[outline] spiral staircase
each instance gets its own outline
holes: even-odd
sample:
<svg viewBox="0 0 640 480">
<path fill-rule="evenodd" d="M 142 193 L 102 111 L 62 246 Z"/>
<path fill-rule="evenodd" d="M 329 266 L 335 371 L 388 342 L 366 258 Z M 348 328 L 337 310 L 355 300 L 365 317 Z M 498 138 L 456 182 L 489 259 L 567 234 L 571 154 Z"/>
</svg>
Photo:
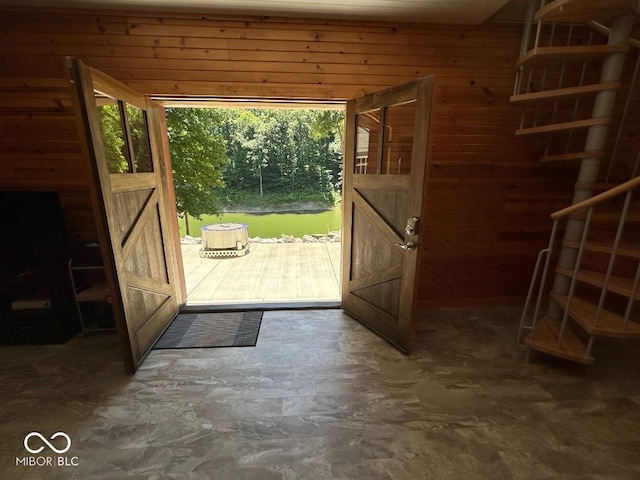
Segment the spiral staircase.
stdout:
<svg viewBox="0 0 640 480">
<path fill-rule="evenodd" d="M 640 90 L 635 86 L 640 64 L 640 43 L 632 38 L 640 7 L 639 0 L 530 0 L 517 72 L 512 103 L 522 107 L 522 122 L 516 135 L 532 136 L 534 145 L 541 150 L 541 162 L 576 163 L 577 177 L 571 205 L 551 215 L 552 231 L 548 246 L 539 253 L 519 328 L 518 341 L 528 349 L 527 358 L 531 349 L 572 361 L 588 364 L 595 362 L 592 350 L 596 337 L 640 339 L 640 141 L 636 138 L 640 125 Z"/>
</svg>

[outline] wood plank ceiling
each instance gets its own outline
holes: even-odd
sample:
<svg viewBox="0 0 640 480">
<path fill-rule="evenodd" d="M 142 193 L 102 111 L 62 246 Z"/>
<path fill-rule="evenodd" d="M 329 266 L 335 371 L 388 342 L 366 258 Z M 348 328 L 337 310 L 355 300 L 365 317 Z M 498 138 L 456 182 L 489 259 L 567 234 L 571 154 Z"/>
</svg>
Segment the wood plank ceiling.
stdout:
<svg viewBox="0 0 640 480">
<path fill-rule="evenodd" d="M 480 24 L 488 20 L 508 4 L 520 3 L 521 0 L 326 0 L 319 2 L 315 0 L 217 0 L 213 1 L 209 0 L 56 0 L 55 7 L 146 10 L 172 11 L 225 14 L 338 19 L 363 20 L 375 20 L 430 23 Z M 0 0 L 0 5 L 52 7 L 51 0 Z"/>
</svg>

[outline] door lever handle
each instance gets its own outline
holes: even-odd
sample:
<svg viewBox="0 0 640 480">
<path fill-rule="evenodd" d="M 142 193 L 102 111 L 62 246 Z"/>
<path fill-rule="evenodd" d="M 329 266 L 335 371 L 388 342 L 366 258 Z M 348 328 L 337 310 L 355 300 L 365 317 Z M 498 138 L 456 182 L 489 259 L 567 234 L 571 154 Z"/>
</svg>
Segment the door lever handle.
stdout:
<svg viewBox="0 0 640 480">
<path fill-rule="evenodd" d="M 418 245 L 417 244 L 417 243 L 413 241 L 408 241 L 410 242 L 402 243 L 396 243 L 395 245 L 405 250 L 412 251 L 416 249 Z"/>
</svg>

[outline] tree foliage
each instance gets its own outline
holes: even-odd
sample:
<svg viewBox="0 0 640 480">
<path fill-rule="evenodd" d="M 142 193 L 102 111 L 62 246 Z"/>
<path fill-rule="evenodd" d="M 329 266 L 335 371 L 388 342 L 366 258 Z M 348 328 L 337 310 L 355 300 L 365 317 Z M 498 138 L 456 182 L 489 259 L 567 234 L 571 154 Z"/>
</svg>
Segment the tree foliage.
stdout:
<svg viewBox="0 0 640 480">
<path fill-rule="evenodd" d="M 134 171 L 151 171 L 151 156 L 146 119 L 143 110 L 129 104 L 123 108 L 117 103 L 106 103 L 99 106 L 98 111 L 100 118 L 103 144 L 106 158 L 107 166 L 110 173 L 129 173 Z M 131 155 L 125 141 L 124 126 L 125 111 L 128 122 L 129 136 L 131 143 Z M 131 156 L 131 164 L 128 163 Z"/>
<path fill-rule="evenodd" d="M 312 120 L 310 127 L 312 137 L 316 139 L 333 135 L 334 135 L 342 146 L 344 138 L 344 114 L 342 111 L 332 110 L 317 111 Z"/>
<path fill-rule="evenodd" d="M 218 213 L 221 201 L 232 205 L 240 199 L 267 197 L 272 200 L 276 198 L 291 202 L 300 199 L 321 201 L 328 205 L 332 204 L 335 194 L 341 191 L 343 112 L 333 111 L 266 109 L 197 109 L 171 108 L 166 113 L 178 209 L 178 212 L 196 215 Z"/>
<path fill-rule="evenodd" d="M 100 106 L 98 110 L 100 117 L 103 144 L 109 173 L 123 173 L 127 172 L 129 167 L 123 151 L 125 143 L 124 139 L 120 109 L 117 104 L 108 104 Z"/>
<path fill-rule="evenodd" d="M 342 149 L 342 112 L 330 112 L 335 120 L 333 124 L 321 119 L 327 116 L 325 111 L 306 110 L 260 109 L 244 110 L 231 109 L 223 111 L 224 123 L 223 132 L 228 143 L 229 162 L 225 174 L 227 194 L 242 192 L 253 192 L 260 194 L 304 193 L 314 195 L 320 200 L 328 200 L 341 189 Z"/>
<path fill-rule="evenodd" d="M 188 214 L 198 218 L 203 214 L 217 213 L 219 209 L 219 194 L 225 185 L 223 175 L 227 165 L 226 143 L 219 130 L 221 119 L 219 111 L 212 109 L 197 109 L 171 108 L 166 110 L 167 130 L 172 160 L 174 182 L 178 212 L 182 215 Z"/>
</svg>

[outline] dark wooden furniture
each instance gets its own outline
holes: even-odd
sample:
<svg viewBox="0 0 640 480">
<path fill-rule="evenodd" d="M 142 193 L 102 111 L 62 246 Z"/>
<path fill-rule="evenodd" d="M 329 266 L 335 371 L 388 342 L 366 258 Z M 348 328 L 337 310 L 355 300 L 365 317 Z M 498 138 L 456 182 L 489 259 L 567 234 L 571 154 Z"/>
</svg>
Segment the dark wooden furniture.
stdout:
<svg viewBox="0 0 640 480">
<path fill-rule="evenodd" d="M 14 191 L 0 193 L 0 291 L 0 344 L 37 344 L 65 342 L 80 330 L 79 323 L 67 270 L 69 254 L 69 244 L 63 215 L 58 196 L 55 192 L 37 192 Z"/>
</svg>

